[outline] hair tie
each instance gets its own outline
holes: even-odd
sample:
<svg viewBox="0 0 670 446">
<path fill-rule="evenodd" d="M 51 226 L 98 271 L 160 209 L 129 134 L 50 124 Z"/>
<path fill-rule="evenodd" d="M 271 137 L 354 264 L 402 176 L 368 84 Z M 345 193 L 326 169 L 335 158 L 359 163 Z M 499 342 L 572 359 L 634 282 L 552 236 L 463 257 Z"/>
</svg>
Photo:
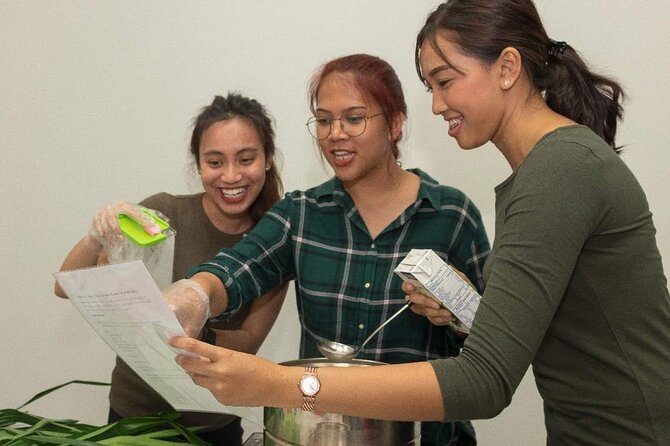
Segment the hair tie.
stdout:
<svg viewBox="0 0 670 446">
<path fill-rule="evenodd" d="M 548 50 L 548 54 L 550 58 L 556 58 L 560 55 L 562 55 L 565 50 L 569 45 L 564 41 L 557 41 L 550 39 L 550 42 Z"/>
</svg>

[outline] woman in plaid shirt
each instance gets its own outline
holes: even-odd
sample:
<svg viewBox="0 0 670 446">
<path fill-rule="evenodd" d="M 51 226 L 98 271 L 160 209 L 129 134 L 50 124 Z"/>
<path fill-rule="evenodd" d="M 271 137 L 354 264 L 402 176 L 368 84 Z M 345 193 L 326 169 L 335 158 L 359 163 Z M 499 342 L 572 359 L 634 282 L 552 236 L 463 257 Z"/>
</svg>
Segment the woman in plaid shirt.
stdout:
<svg viewBox="0 0 670 446">
<path fill-rule="evenodd" d="M 374 56 L 358 54 L 333 60 L 322 67 L 310 83 L 310 106 L 314 116 L 307 123 L 309 131 L 318 142 L 322 155 L 335 172 L 335 178 L 310 189 L 287 194 L 241 242 L 193 270 L 191 286 L 200 283 L 208 295 L 222 296 L 221 305 L 213 312 L 224 318 L 233 314 L 248 302 L 287 281 L 295 280 L 297 304 L 302 326 L 300 358 L 321 357 L 316 347 L 320 340 L 326 339 L 359 346 L 370 332 L 405 303 L 405 295 L 394 269 L 412 248 L 432 249 L 444 260 L 466 274 L 477 289 L 482 292 L 482 267 L 489 250 L 489 244 L 478 209 L 460 190 L 440 185 L 420 169 L 405 170 L 400 166 L 398 145 L 406 115 L 406 106 L 399 79 L 390 64 Z M 447 325 L 454 318 L 446 309 L 439 309 L 429 318 L 410 312 L 403 313 L 366 345 L 358 358 L 392 363 L 404 363 L 458 355 L 464 337 Z M 475 444 L 473 428 L 469 422 L 423 423 L 422 445 Z"/>
</svg>

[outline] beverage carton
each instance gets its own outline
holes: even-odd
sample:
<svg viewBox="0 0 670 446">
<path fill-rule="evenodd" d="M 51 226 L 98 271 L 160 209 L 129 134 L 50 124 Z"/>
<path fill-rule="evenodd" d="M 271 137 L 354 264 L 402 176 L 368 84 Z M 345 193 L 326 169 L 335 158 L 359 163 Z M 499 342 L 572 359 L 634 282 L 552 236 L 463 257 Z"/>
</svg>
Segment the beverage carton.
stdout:
<svg viewBox="0 0 670 446">
<path fill-rule="evenodd" d="M 469 333 L 476 312 L 479 304 L 480 296 L 475 289 L 458 274 L 455 269 L 443 261 L 432 249 L 412 249 L 409 253 L 395 269 L 395 273 L 405 281 L 412 283 L 420 293 L 424 294 L 436 300 L 453 314 L 458 320 L 454 323 L 449 324 L 461 332 Z"/>
</svg>

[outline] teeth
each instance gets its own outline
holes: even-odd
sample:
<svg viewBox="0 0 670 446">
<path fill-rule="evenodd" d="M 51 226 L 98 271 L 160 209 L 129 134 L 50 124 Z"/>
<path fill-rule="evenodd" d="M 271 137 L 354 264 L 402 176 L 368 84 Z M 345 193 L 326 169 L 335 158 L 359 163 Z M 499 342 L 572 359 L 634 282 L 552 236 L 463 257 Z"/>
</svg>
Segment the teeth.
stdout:
<svg viewBox="0 0 670 446">
<path fill-rule="evenodd" d="M 451 130 L 457 126 L 461 123 L 462 123 L 463 119 L 462 117 L 455 119 L 451 119 L 447 122 L 449 122 L 449 129 Z"/>
<path fill-rule="evenodd" d="M 338 159 L 344 159 L 347 157 L 352 155 L 351 152 L 345 151 L 334 151 L 333 153 L 337 160 Z"/>
<path fill-rule="evenodd" d="M 235 197 L 240 195 L 246 191 L 246 187 L 239 187 L 241 188 L 229 189 L 221 189 L 223 195 L 227 197 Z"/>
</svg>

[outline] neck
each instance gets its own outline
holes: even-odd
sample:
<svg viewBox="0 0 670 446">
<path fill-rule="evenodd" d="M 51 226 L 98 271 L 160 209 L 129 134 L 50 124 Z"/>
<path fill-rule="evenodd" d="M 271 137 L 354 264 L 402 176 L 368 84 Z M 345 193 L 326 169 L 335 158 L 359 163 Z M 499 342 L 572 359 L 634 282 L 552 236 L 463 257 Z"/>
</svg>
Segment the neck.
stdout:
<svg viewBox="0 0 670 446">
<path fill-rule="evenodd" d="M 512 99 L 511 104 L 496 135 L 492 141 L 505 157 L 514 171 L 519 167 L 540 139 L 548 133 L 560 127 L 576 124 L 575 122 L 555 112 L 548 107 L 539 91 L 531 93 L 523 92 L 517 94 L 517 99 Z"/>
<path fill-rule="evenodd" d="M 387 162 L 379 168 L 372 171 L 367 174 L 362 178 L 358 180 L 344 184 L 344 188 L 351 196 L 354 202 L 358 204 L 367 201 L 373 200 L 380 203 L 380 197 L 391 196 L 396 195 L 401 185 L 406 174 L 411 175 L 400 167 L 391 155 Z"/>
<path fill-rule="evenodd" d="M 229 234 L 239 234 L 247 231 L 253 226 L 249 212 L 247 212 L 237 215 L 231 215 L 225 214 L 208 198 L 206 194 L 203 194 L 202 198 L 202 202 L 205 213 L 215 228 L 222 232 Z"/>
</svg>

